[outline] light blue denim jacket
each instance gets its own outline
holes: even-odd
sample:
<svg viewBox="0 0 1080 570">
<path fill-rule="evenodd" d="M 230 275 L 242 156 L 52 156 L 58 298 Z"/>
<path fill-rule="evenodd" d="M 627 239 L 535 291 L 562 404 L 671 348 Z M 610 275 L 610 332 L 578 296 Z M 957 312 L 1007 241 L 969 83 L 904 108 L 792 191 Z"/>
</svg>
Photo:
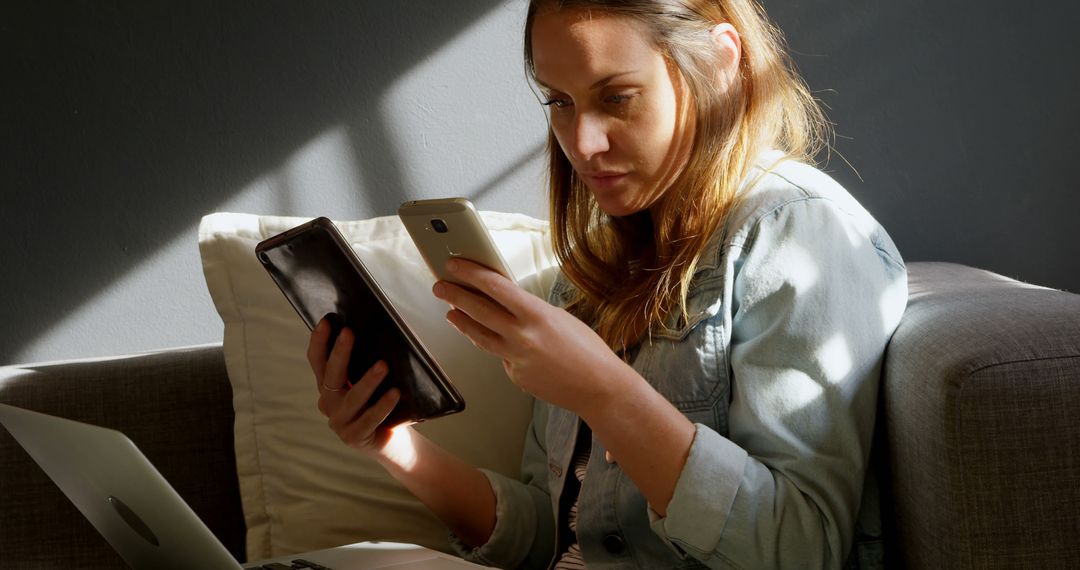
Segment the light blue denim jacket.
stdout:
<svg viewBox="0 0 1080 570">
<path fill-rule="evenodd" d="M 687 298 L 688 319 L 678 315 L 632 353 L 632 366 L 696 425 L 696 435 L 664 518 L 658 516 L 620 466 L 604 461 L 604 445 L 595 437 L 579 504 L 577 537 L 589 568 L 840 568 L 851 553 L 860 508 L 876 515 L 876 499 L 862 501 L 884 349 L 906 306 L 906 269 L 895 246 L 881 226 L 840 185 L 819 170 L 772 153 L 764 155 L 729 223 L 714 235 L 698 263 Z M 462 556 L 477 562 L 502 567 L 547 568 L 566 537 L 556 537 L 556 520 L 580 422 L 571 412 L 538 401 L 525 447 L 521 482 L 486 471 L 497 498 L 497 525 L 487 544 L 473 550 L 451 537 Z M 564 305 L 570 285 L 560 276 L 550 296 L 552 304 Z"/>
</svg>

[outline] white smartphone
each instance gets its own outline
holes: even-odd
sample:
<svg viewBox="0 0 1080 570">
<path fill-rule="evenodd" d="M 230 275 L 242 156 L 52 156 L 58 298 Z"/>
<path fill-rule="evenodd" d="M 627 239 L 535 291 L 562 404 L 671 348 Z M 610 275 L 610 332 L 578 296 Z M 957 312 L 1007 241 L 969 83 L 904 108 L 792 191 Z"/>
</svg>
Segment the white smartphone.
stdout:
<svg viewBox="0 0 1080 570">
<path fill-rule="evenodd" d="M 447 273 L 445 264 L 452 258 L 464 258 L 486 266 L 513 281 L 516 281 L 508 265 L 502 257 L 476 209 L 467 198 L 446 198 L 404 202 L 398 210 L 399 216 L 429 268 L 438 280 L 444 280 L 467 286 Z"/>
</svg>

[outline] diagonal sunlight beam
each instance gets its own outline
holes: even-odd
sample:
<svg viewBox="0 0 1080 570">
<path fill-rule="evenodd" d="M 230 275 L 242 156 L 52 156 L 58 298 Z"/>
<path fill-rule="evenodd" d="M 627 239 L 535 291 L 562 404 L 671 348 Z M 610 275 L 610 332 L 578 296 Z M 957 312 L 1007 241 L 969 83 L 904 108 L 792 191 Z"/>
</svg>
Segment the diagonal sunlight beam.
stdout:
<svg viewBox="0 0 1080 570">
<path fill-rule="evenodd" d="M 167 6 L 124 5 L 106 14 L 91 6 L 73 7 L 63 20 L 49 19 L 46 8 L 20 7 L 13 16 L 14 27 L 5 40 L 20 48 L 8 96 L 29 107 L 7 124 L 22 137 L 3 169 L 16 201 L 0 211 L 0 220 L 16 238 L 0 245 L 0 256 L 8 260 L 0 316 L 8 324 L 0 343 L 0 363 L 155 348 L 139 342 L 175 344 L 205 342 L 216 321 L 189 318 L 193 303 L 209 309 L 195 251 L 195 225 L 201 215 L 217 209 L 244 189 L 270 196 L 288 186 L 294 191 L 273 199 L 293 207 L 292 198 L 312 191 L 274 173 L 298 148 L 320 138 L 327 129 L 344 123 L 354 160 L 363 172 L 364 196 L 401 186 L 400 162 L 383 152 L 388 137 L 372 102 L 400 76 L 500 4 L 495 0 L 467 0 L 443 6 L 417 0 L 393 4 L 339 2 L 313 7 L 286 2 L 218 4 L 212 13 Z M 153 295 L 162 313 L 133 311 L 124 326 L 108 304 L 97 304 L 114 290 L 139 302 Z M 358 217 L 382 212 L 364 211 L 363 201 L 327 201 L 327 215 Z M 152 317 L 169 321 L 171 329 L 160 336 L 145 333 Z M 355 133 L 373 128 L 377 137 L 357 146 Z M 92 85 L 75 82 L 84 75 L 96 78 Z M 198 282 L 171 279 L 178 271 Z M 41 37 L 63 37 L 64 42 L 44 43 Z"/>
</svg>

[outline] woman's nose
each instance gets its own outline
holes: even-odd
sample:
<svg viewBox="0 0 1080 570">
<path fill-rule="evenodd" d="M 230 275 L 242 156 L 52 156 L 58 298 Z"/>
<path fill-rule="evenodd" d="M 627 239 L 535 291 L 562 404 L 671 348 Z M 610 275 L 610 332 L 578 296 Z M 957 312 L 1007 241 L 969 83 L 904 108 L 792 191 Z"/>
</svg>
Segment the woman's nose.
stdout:
<svg viewBox="0 0 1080 570">
<path fill-rule="evenodd" d="M 573 128 L 572 150 L 578 160 L 584 162 L 589 161 L 593 156 L 607 151 L 610 147 L 608 136 L 604 122 L 600 118 L 588 113 L 584 113 L 577 115 Z"/>
</svg>

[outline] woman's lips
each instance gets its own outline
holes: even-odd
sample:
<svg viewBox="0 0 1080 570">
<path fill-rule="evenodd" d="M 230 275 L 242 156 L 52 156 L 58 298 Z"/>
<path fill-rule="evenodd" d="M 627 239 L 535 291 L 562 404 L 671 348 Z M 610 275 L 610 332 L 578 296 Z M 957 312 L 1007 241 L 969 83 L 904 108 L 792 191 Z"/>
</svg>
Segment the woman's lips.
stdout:
<svg viewBox="0 0 1080 570">
<path fill-rule="evenodd" d="M 620 184 L 627 177 L 628 173 L 612 172 L 597 172 L 599 173 L 588 174 L 584 176 L 593 188 L 612 188 Z"/>
</svg>

